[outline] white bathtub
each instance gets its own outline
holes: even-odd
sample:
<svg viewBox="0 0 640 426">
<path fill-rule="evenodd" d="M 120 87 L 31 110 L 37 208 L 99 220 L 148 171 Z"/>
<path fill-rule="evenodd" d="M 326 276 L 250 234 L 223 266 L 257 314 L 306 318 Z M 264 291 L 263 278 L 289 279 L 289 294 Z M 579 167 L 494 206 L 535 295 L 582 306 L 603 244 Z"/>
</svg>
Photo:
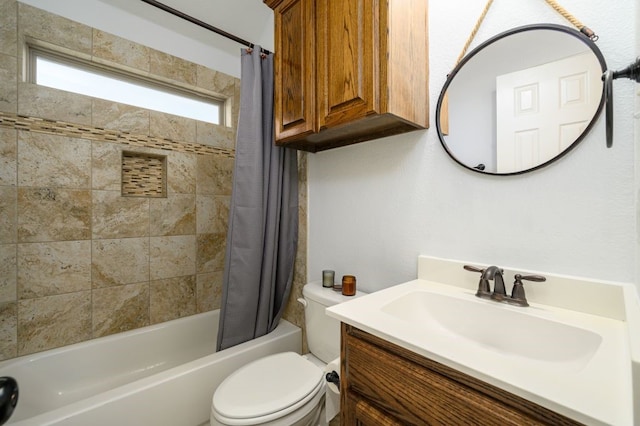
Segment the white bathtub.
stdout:
<svg viewBox="0 0 640 426">
<path fill-rule="evenodd" d="M 215 348 L 219 311 L 213 311 L 168 322 L 11 360 L 0 363 L 0 376 L 12 376 L 18 381 L 20 393 L 17 408 L 7 425 L 24 426 L 62 425 L 67 426 L 156 426 L 195 426 L 208 423 L 213 392 L 225 377 L 241 366 L 257 358 L 277 352 L 301 350 L 301 330 L 287 321 L 281 321 L 278 327 L 270 334 L 216 353 Z"/>
</svg>

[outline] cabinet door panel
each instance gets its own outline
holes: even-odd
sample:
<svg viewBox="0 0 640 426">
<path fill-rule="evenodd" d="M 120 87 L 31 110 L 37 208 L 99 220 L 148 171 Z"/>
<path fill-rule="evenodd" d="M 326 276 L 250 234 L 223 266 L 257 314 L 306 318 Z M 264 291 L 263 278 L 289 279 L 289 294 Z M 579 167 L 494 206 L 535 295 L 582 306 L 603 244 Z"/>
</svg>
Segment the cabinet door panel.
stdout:
<svg viewBox="0 0 640 426">
<path fill-rule="evenodd" d="M 379 9 L 377 0 L 318 0 L 317 5 L 318 83 L 319 95 L 319 128 L 330 127 L 378 112 L 379 107 L 378 79 Z"/>
<path fill-rule="evenodd" d="M 280 56 L 275 62 L 275 118 L 276 140 L 280 141 L 303 136 L 315 131 L 314 121 L 315 117 L 315 67 L 314 4 L 313 0 L 295 0 L 283 2 L 275 11 L 276 45 L 276 55 Z"/>
</svg>

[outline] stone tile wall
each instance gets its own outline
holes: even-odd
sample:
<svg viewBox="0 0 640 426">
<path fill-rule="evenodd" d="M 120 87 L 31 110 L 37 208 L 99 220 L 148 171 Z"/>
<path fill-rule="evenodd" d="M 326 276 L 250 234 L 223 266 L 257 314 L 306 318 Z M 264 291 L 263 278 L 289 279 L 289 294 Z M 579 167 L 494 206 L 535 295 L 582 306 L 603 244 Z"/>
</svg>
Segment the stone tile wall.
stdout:
<svg viewBox="0 0 640 426">
<path fill-rule="evenodd" d="M 86 59 L 227 97 L 236 123 L 240 80 L 11 0 L 0 0 L 0 359 L 11 358 L 218 308 L 219 304 L 234 154 L 235 129 L 37 86 L 26 81 L 21 67 L 25 41 L 82 55 Z M 123 151 L 167 157 L 167 196 L 163 198 L 123 197 L 121 193 L 121 167 Z"/>
<path fill-rule="evenodd" d="M 240 80 L 11 0 L 0 0 L 0 359 L 6 359 L 219 308 L 235 141 L 235 127 L 220 126 L 47 88 L 26 82 L 22 66 L 25 41 L 81 56 L 86 59 L 182 86 L 226 97 L 231 115 L 229 122 L 236 123 L 239 103 Z M 121 164 L 123 151 L 167 157 L 167 198 L 134 198 L 121 196 Z M 306 281 L 306 153 L 299 154 L 300 227 L 293 286 L 284 317 L 304 329 L 304 312 L 297 300 Z"/>
</svg>

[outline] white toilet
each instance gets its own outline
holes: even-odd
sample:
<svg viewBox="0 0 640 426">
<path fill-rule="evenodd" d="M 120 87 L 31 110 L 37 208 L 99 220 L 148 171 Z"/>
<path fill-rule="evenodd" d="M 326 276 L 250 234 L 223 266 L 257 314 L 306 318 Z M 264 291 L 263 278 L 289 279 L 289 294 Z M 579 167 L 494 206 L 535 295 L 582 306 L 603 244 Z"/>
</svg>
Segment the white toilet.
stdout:
<svg viewBox="0 0 640 426">
<path fill-rule="evenodd" d="M 338 320 L 325 315 L 325 308 L 354 298 L 365 293 L 357 292 L 355 296 L 345 296 L 329 288 L 323 288 L 321 282 L 314 282 L 305 285 L 303 289 L 303 299 L 298 299 L 305 307 L 305 321 L 310 354 L 302 355 L 292 352 L 281 353 L 264 357 L 242 367 L 226 378 L 216 390 L 213 397 L 210 421 L 210 425 L 239 425 L 302 426 L 324 424 L 325 366 L 340 355 L 340 324 Z"/>
</svg>

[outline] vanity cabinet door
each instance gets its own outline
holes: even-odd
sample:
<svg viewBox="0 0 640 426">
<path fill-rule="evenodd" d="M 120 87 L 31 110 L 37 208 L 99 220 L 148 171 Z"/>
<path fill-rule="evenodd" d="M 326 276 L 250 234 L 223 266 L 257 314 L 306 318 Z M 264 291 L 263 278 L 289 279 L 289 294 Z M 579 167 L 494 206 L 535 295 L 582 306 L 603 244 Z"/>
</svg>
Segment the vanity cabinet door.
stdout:
<svg viewBox="0 0 640 426">
<path fill-rule="evenodd" d="M 316 131 L 315 116 L 315 0 L 285 0 L 277 5 L 274 10 L 276 55 L 274 66 L 274 112 L 275 136 L 277 141 L 284 143 L 292 139 L 299 139 Z"/>
</svg>

